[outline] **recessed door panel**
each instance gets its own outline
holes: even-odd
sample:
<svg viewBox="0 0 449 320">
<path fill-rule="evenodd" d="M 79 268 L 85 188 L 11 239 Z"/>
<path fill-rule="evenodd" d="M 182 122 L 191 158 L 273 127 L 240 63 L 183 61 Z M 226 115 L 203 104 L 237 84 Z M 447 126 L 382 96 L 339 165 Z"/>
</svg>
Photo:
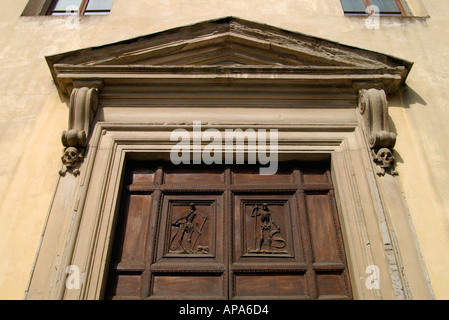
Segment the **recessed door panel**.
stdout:
<svg viewBox="0 0 449 320">
<path fill-rule="evenodd" d="M 129 162 L 119 213 L 105 297 L 115 299 L 348 299 L 352 296 L 341 233 L 329 170 L 329 162 L 312 163 L 290 162 L 280 163 L 278 173 L 270 176 L 259 175 L 258 167 L 241 165 L 227 166 L 174 166 L 168 162 Z"/>
</svg>

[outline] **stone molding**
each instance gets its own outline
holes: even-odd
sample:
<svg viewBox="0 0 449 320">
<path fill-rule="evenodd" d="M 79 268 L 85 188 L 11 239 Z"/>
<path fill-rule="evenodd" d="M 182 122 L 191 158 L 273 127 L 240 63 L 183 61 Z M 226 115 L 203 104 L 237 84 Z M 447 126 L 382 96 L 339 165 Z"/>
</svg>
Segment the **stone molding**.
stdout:
<svg viewBox="0 0 449 320">
<path fill-rule="evenodd" d="M 86 87 L 82 87 L 73 89 L 70 96 L 69 113 L 68 130 L 63 131 L 61 139 L 63 146 L 65 147 L 63 156 L 61 158 L 64 167 L 59 173 L 63 177 L 68 171 L 76 176 L 80 173 L 79 168 L 80 163 L 83 161 L 89 136 L 91 123 L 98 107 L 98 87 Z"/>
<path fill-rule="evenodd" d="M 358 110 L 363 116 L 366 135 L 373 160 L 376 165 L 376 171 L 379 176 L 383 176 L 388 170 L 393 176 L 398 173 L 394 170 L 395 160 L 392 150 L 396 142 L 396 133 L 390 129 L 388 111 L 388 102 L 384 90 L 380 89 L 361 89 L 359 92 L 359 97 Z"/>
<path fill-rule="evenodd" d="M 195 24 L 106 45 L 83 49 L 45 57 L 55 82 L 62 93 L 69 93 L 75 81 L 90 79 L 104 79 L 114 84 L 121 83 L 168 83 L 211 81 L 233 83 L 268 83 L 274 80 L 293 82 L 299 85 L 309 85 L 352 86 L 353 82 L 378 83 L 388 93 L 394 93 L 405 81 L 412 67 L 413 63 L 388 55 L 344 45 L 333 41 L 315 37 L 233 17 L 227 17 L 219 19 L 201 22 Z"/>
</svg>

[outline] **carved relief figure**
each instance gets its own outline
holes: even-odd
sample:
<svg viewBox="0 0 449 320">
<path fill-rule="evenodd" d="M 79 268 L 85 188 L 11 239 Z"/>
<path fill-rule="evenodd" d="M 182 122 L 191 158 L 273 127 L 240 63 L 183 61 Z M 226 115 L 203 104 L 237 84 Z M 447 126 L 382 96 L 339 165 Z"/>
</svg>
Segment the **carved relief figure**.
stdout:
<svg viewBox="0 0 449 320">
<path fill-rule="evenodd" d="M 261 208 L 257 205 L 255 205 L 251 212 L 251 217 L 254 218 L 254 226 L 255 230 L 254 235 L 255 236 L 254 243 L 254 247 L 248 251 L 251 253 L 286 253 L 286 250 L 279 250 L 286 247 L 286 243 L 284 239 L 280 236 L 280 227 L 276 223 L 273 218 L 272 213 L 268 207 L 268 203 L 263 203 Z"/>
<path fill-rule="evenodd" d="M 187 253 L 194 254 L 209 253 L 209 246 L 197 245 L 199 240 L 203 233 L 203 230 L 207 222 L 207 218 L 196 211 L 195 203 L 189 203 L 190 207 L 186 215 L 172 222 L 171 227 L 177 229 L 171 239 L 169 253 Z"/>
</svg>

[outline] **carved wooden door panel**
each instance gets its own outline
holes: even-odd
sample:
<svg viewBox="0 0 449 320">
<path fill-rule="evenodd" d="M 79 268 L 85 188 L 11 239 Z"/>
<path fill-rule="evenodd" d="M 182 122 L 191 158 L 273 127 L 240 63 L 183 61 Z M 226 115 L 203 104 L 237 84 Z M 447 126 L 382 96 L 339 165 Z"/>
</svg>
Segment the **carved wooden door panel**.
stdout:
<svg viewBox="0 0 449 320">
<path fill-rule="evenodd" d="M 336 299 L 351 299 L 352 295 L 345 255 L 328 163 L 306 163 L 296 162 L 282 163 L 276 175 L 259 175 L 259 169 L 251 166 L 173 166 L 167 163 L 136 162 L 128 164 L 127 173 L 105 294 L 105 298 L 122 299 Z"/>
</svg>

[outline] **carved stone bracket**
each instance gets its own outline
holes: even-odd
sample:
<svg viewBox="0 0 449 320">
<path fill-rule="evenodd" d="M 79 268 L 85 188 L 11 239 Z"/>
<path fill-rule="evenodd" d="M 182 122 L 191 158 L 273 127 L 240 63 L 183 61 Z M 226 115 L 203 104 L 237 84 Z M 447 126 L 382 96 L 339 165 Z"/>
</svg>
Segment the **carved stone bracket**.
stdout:
<svg viewBox="0 0 449 320">
<path fill-rule="evenodd" d="M 61 140 L 64 147 L 64 154 L 61 159 L 66 169 L 60 171 L 60 176 L 65 176 L 66 172 L 72 172 L 76 177 L 79 173 L 79 166 L 84 158 L 85 148 L 87 145 L 90 126 L 98 106 L 98 87 L 82 87 L 78 88 L 74 88 L 71 92 L 69 110 L 69 125 L 68 130 L 63 131 Z"/>
<path fill-rule="evenodd" d="M 378 89 L 361 89 L 359 92 L 359 99 L 358 108 L 364 119 L 365 130 L 371 153 L 373 161 L 376 165 L 378 175 L 383 176 L 388 170 L 392 175 L 396 175 L 397 173 L 394 169 L 395 163 L 395 159 L 393 155 L 392 150 L 396 142 L 396 133 L 390 130 L 388 115 L 388 103 L 384 90 Z"/>
</svg>

